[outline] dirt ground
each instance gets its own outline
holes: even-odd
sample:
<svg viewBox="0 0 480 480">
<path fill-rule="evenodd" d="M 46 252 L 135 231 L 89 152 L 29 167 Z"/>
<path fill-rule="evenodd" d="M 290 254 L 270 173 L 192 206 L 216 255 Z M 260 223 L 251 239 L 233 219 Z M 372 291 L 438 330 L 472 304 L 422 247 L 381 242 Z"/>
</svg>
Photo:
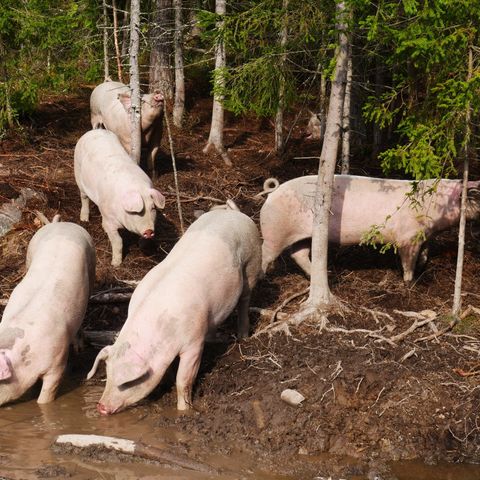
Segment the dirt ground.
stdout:
<svg viewBox="0 0 480 480">
<path fill-rule="evenodd" d="M 207 344 L 194 393 L 195 412 L 174 418 L 162 416 L 162 408 L 176 404 L 172 373 L 146 401 L 153 423 L 196 433 L 198 451 L 215 449 L 227 455 L 234 450 L 258 456 L 258 463 L 279 473 L 314 472 L 338 476 L 372 476 L 375 470 L 387 478 L 389 461 L 418 458 L 428 463 L 480 461 L 480 315 L 471 309 L 459 325 L 435 339 L 424 339 L 449 325 L 456 258 L 456 230 L 439 234 L 431 244 L 429 263 L 410 288 L 402 283 L 398 259 L 392 252 L 384 255 L 368 247 L 334 248 L 330 255 L 330 279 L 332 291 L 342 304 L 341 312 L 329 315 L 326 329 L 321 331 L 314 321 L 290 328 L 288 333 L 260 334 L 238 342 L 233 338 L 235 314 L 221 329 L 223 341 Z M 46 201 L 39 200 L 28 203 L 20 223 L 0 241 L 0 297 L 6 299 L 23 274 L 27 243 L 39 226 L 33 210 L 41 210 L 49 219 L 59 212 L 64 220 L 79 222 L 80 199 L 73 175 L 73 151 L 76 141 L 89 128 L 88 87 L 74 95 L 45 99 L 32 119 L 24 122 L 20 131 L 8 133 L 0 142 L 0 204 L 17 197 L 23 186 L 44 194 Z M 272 155 L 273 129 L 269 121 L 228 116 L 224 139 L 235 167 L 227 168 L 217 156 L 201 153 L 208 134 L 211 106 L 210 99 L 191 98 L 185 130 L 173 132 L 184 221 L 187 226 L 194 221 L 194 209 L 207 210 L 216 203 L 207 198 L 232 199 L 257 222 L 263 200 L 254 198 L 266 177 L 275 176 L 281 181 L 317 172 L 317 160 L 294 158 L 319 155 L 319 144 L 303 140 L 306 112 L 292 129 L 288 152 L 282 161 Z M 93 208 L 90 224 L 85 225 L 94 239 L 97 251 L 96 292 L 119 288 L 132 291 L 125 281 L 139 280 L 168 253 L 180 235 L 168 141 L 165 134 L 156 185 L 166 196 L 165 218 L 159 218 L 155 243 L 143 244 L 130 235 L 124 261 L 119 268 L 112 268 L 110 247 L 97 208 Z M 292 296 L 305 290 L 309 282 L 285 254 L 255 290 L 252 306 L 274 311 Z M 480 305 L 479 250 L 474 227 L 467 228 L 462 310 Z M 88 330 L 119 329 L 126 318 L 127 304 L 90 304 L 83 329 Z M 380 170 L 361 158 L 352 158 L 352 173 L 378 175 Z M 298 390 L 306 398 L 300 406 L 290 406 L 279 398 L 285 388 Z M 430 309 L 437 315 L 434 321 L 406 332 L 418 319 L 407 314 Z M 251 313 L 252 334 L 269 326 L 270 316 Z M 280 311 L 293 314 L 305 298 L 304 293 L 286 303 Z"/>
</svg>

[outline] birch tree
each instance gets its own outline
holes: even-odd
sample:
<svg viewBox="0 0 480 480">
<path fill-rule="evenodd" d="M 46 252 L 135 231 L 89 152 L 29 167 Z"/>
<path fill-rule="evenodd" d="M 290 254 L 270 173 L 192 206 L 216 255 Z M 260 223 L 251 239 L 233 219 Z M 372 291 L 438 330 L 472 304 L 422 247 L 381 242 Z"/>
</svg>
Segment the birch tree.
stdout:
<svg viewBox="0 0 480 480">
<path fill-rule="evenodd" d="M 109 79 L 109 65 L 108 42 L 108 20 L 106 0 L 103 0 L 102 4 L 103 16 L 103 44 L 104 66 L 104 80 Z"/>
<path fill-rule="evenodd" d="M 116 56 L 117 68 L 117 72 L 118 80 L 123 83 L 122 60 L 119 43 L 118 36 L 118 11 L 116 3 L 116 0 L 112 0 L 113 20 L 113 29 L 114 43 Z"/>
<path fill-rule="evenodd" d="M 140 165 L 141 149 L 141 110 L 140 89 L 139 66 L 138 60 L 139 50 L 140 18 L 140 0 L 131 0 L 130 46 L 130 78 L 131 100 L 130 114 L 131 124 L 131 151 L 130 155 L 133 161 Z"/>
<path fill-rule="evenodd" d="M 310 289 L 309 297 L 303 315 L 307 316 L 318 311 L 322 308 L 331 304 L 333 299 L 329 288 L 327 267 L 328 253 L 328 240 L 329 220 L 335 169 L 341 130 L 347 71 L 348 67 L 348 52 L 349 48 L 347 34 L 345 1 L 340 1 L 337 5 L 339 41 L 334 77 L 331 87 L 329 106 L 324 139 L 321 152 L 314 203 L 312 246 L 311 254 L 312 258 Z"/>
<path fill-rule="evenodd" d="M 350 153 L 351 131 L 350 127 L 351 121 L 350 115 L 351 111 L 352 78 L 352 63 L 351 46 L 350 44 L 347 72 L 345 95 L 343 109 L 342 127 L 341 174 L 348 174 L 350 167 Z"/>
<path fill-rule="evenodd" d="M 226 15 L 226 0 L 216 0 L 215 12 L 218 17 L 216 24 L 218 34 L 216 39 L 215 50 L 214 92 L 212 112 L 211 127 L 208 140 L 203 152 L 207 153 L 214 149 L 219 153 L 227 166 L 233 165 L 224 146 L 223 136 L 224 120 L 224 112 L 223 101 L 224 97 L 223 92 L 225 85 L 224 69 L 226 65 L 226 60 L 225 45 L 221 33 L 223 29 L 224 21 L 223 17 Z"/>
</svg>

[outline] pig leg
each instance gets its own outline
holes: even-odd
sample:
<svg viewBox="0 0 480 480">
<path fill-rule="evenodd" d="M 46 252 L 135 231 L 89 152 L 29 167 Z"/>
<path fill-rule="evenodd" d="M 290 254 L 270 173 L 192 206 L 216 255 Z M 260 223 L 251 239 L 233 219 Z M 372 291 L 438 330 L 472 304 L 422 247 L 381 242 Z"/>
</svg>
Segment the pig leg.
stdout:
<svg viewBox="0 0 480 480">
<path fill-rule="evenodd" d="M 80 191 L 81 205 L 80 220 L 83 221 L 88 222 L 89 220 L 89 199 L 87 196 L 84 192 Z"/>
<path fill-rule="evenodd" d="M 244 285 L 244 288 L 238 303 L 238 314 L 237 335 L 238 339 L 240 339 L 248 337 L 250 324 L 249 317 L 249 308 L 251 295 L 251 291 L 248 285 Z"/>
<path fill-rule="evenodd" d="M 264 241 L 262 245 L 262 269 L 263 273 L 266 273 L 270 265 L 280 254 L 282 250 L 281 249 L 273 248 L 264 240 Z"/>
<path fill-rule="evenodd" d="M 36 402 L 40 404 L 49 403 L 54 401 L 58 387 L 62 377 L 64 369 L 64 364 L 53 367 L 43 376 L 42 381 L 42 388 L 39 396 Z"/>
<path fill-rule="evenodd" d="M 291 257 L 304 272 L 309 278 L 311 274 L 311 262 L 309 257 L 310 253 L 310 246 L 309 242 L 305 242 L 301 241 L 292 247 L 292 250 L 290 254 Z"/>
<path fill-rule="evenodd" d="M 106 233 L 110 241 L 112 248 L 112 259 L 111 264 L 114 266 L 119 266 L 122 262 L 122 258 L 123 242 L 117 228 L 112 228 L 110 224 L 102 220 L 102 226 Z"/>
<path fill-rule="evenodd" d="M 195 345 L 184 352 L 180 354 L 180 359 L 176 378 L 177 400 L 177 410 L 188 410 L 192 405 L 192 392 L 193 384 L 199 369 L 203 348 L 203 341 L 200 345 Z"/>
<path fill-rule="evenodd" d="M 421 248 L 421 244 L 418 243 L 414 244 L 408 245 L 401 247 L 398 249 L 402 264 L 403 272 L 403 276 L 404 282 L 408 285 L 412 283 L 416 264 L 419 253 Z"/>
</svg>

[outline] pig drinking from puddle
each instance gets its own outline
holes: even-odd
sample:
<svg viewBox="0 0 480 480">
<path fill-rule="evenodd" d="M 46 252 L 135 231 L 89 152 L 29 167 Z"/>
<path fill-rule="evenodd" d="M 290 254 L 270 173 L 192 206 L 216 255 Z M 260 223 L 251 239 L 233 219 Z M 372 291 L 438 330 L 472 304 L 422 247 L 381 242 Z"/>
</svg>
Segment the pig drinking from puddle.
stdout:
<svg viewBox="0 0 480 480">
<path fill-rule="evenodd" d="M 141 168 L 132 161 L 121 145 L 116 135 L 108 130 L 91 130 L 82 136 L 77 143 L 74 154 L 74 162 L 75 178 L 80 191 L 81 203 L 80 221 L 89 221 L 89 199 L 93 201 L 98 207 L 102 216 L 102 225 L 109 238 L 112 248 L 112 265 L 119 266 L 122 261 L 123 242 L 118 230 L 125 229 L 149 239 L 153 238 L 156 218 L 156 208 L 163 209 L 165 204 L 165 198 L 158 190 L 154 189 L 150 179 Z"/>
<path fill-rule="evenodd" d="M 130 154 L 131 150 L 131 124 L 130 120 L 131 100 L 130 88 L 122 83 L 118 82 L 107 81 L 97 86 L 93 91 L 90 98 L 91 124 L 93 129 L 104 127 L 116 134 L 125 150 Z M 161 143 L 163 123 L 164 101 L 163 94 L 156 92 L 141 96 L 141 128 L 142 136 L 141 143 L 146 157 L 148 170 L 154 175 L 155 160 Z"/>
<path fill-rule="evenodd" d="M 134 292 L 129 305 L 128 317 L 115 343 L 99 352 L 88 378 L 93 376 L 100 360 L 105 360 L 107 376 L 106 386 L 97 408 L 101 414 L 112 414 L 144 398 L 158 385 L 172 361 L 178 356 L 180 360 L 176 380 L 178 410 L 187 410 L 192 404 L 192 387 L 198 371 L 206 335 L 227 318 L 238 303 L 238 337 L 245 337 L 249 330 L 248 309 L 251 291 L 261 273 L 261 242 L 257 228 L 251 219 L 239 211 L 227 209 L 211 211 L 202 215 L 189 228 L 163 261 L 147 273 Z"/>
<path fill-rule="evenodd" d="M 42 387 L 37 403 L 47 403 L 53 401 L 67 362 L 69 347 L 83 320 L 95 275 L 95 251 L 91 237 L 83 228 L 73 223 L 63 222 L 55 222 L 42 227 L 33 237 L 28 247 L 26 265 L 27 271 L 23 279 L 12 292 L 0 323 L 0 405 L 13 401 L 22 395 L 41 378 Z"/>
<path fill-rule="evenodd" d="M 462 181 L 441 179 L 436 183 L 432 180 L 419 181 L 414 196 L 407 196 L 412 190 L 412 182 L 408 180 L 395 180 L 346 175 L 335 175 L 329 230 L 329 242 L 340 245 L 351 245 L 360 244 L 365 234 L 373 227 L 377 230 L 376 239 L 378 243 L 391 243 L 396 246 L 402 263 L 404 281 L 408 283 L 412 281 L 417 260 L 423 243 L 436 232 L 451 228 L 459 223 Z M 292 247 L 292 257 L 306 274 L 310 275 L 310 246 L 302 241 L 312 237 L 313 209 L 317 177 L 312 175 L 296 178 L 288 181 L 271 191 L 260 212 L 260 222 L 263 239 L 262 252 L 262 268 L 264 272 L 286 247 Z M 467 202 L 467 219 L 479 218 L 480 210 L 480 199 L 479 182 L 469 182 L 469 194 Z"/>
</svg>

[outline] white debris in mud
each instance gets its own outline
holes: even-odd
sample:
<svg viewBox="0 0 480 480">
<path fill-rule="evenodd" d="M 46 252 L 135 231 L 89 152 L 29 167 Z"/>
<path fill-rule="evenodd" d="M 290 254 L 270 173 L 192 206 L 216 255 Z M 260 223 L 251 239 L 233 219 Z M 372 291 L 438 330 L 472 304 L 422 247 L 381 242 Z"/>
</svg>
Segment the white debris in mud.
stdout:
<svg viewBox="0 0 480 480">
<path fill-rule="evenodd" d="M 296 390 L 290 389 L 287 389 L 283 390 L 280 397 L 282 400 L 290 405 L 295 406 L 300 405 L 305 399 L 305 398 L 301 393 Z"/>
</svg>

